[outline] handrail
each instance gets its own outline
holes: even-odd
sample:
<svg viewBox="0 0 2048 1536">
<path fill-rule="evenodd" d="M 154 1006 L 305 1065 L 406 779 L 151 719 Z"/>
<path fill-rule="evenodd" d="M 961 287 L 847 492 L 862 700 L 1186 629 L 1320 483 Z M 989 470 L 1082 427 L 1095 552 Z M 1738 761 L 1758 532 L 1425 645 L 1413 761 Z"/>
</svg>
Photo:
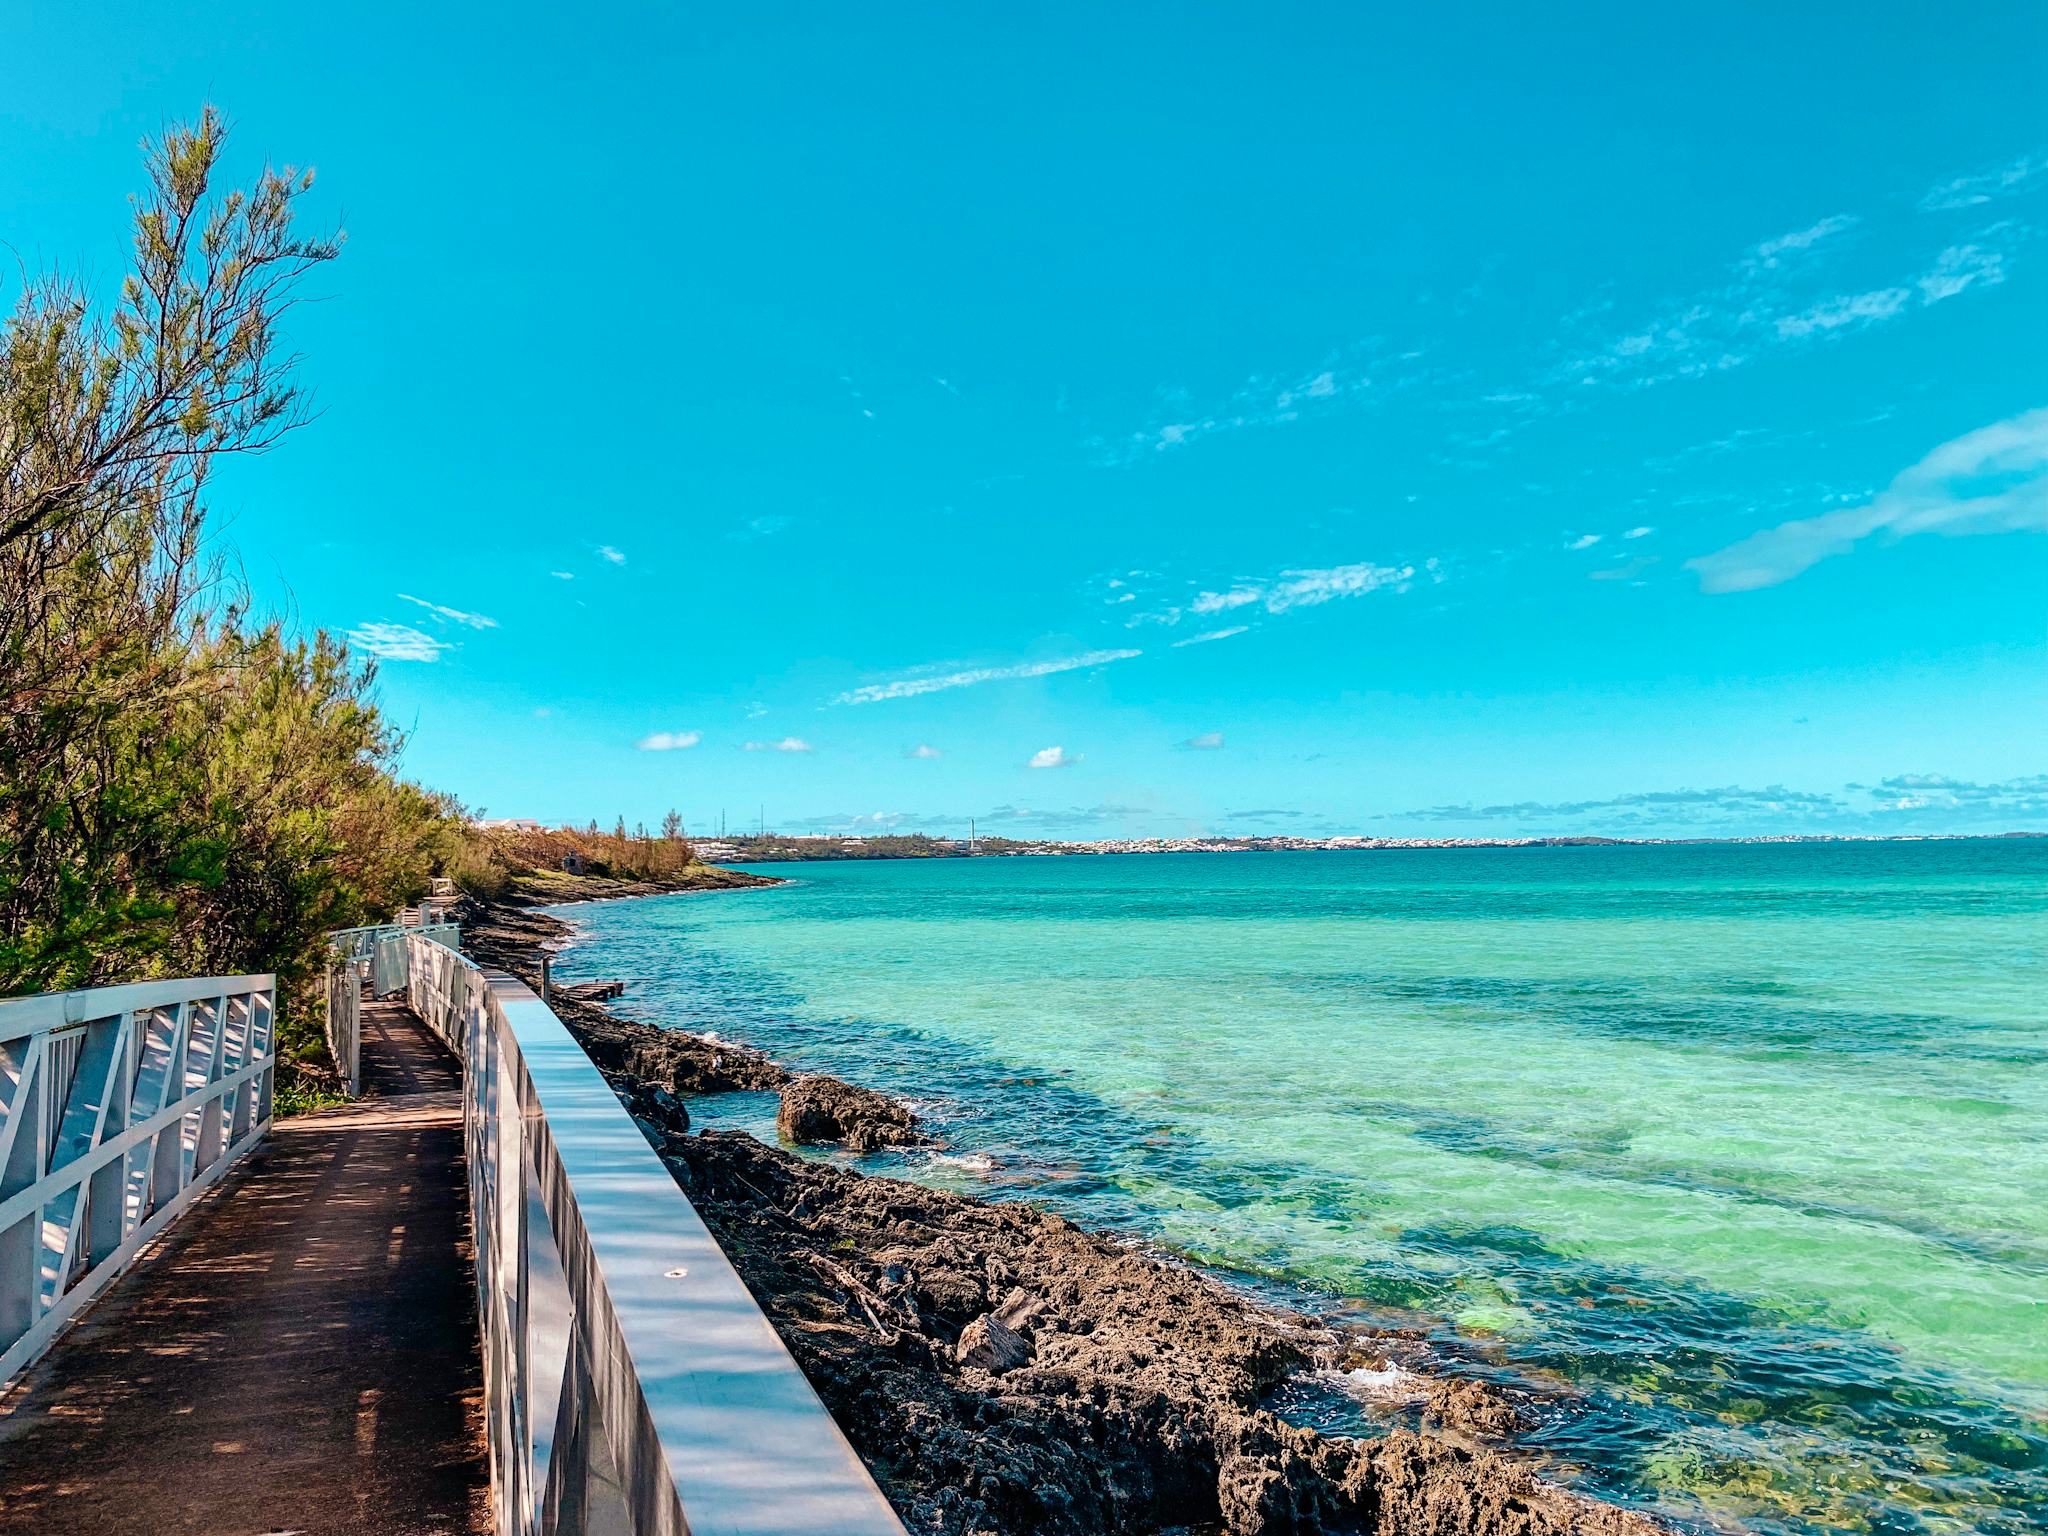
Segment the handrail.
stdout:
<svg viewBox="0 0 2048 1536">
<path fill-rule="evenodd" d="M 326 983 L 325 1036 L 331 1056 L 351 1098 L 360 1092 L 360 1002 L 365 991 L 378 996 L 401 989 L 405 984 L 403 941 L 405 933 L 418 932 L 452 948 L 459 945 L 460 926 L 452 923 L 419 924 L 408 920 L 417 914 L 402 912 L 398 923 L 355 927 L 329 932 Z"/>
<path fill-rule="evenodd" d="M 585 1052 L 552 1011 L 516 978 L 482 969 L 417 928 L 404 934 L 405 982 L 412 1010 L 460 1057 L 497 1536 L 689 1536 L 904 1536 L 902 1526 L 698 1214 Z"/>
<path fill-rule="evenodd" d="M 262 1138 L 271 1124 L 275 1050 L 275 979 L 271 975 L 162 980 L 0 1001 L 0 1384 L 44 1354 L 65 1323 L 132 1262 L 136 1254 Z"/>
</svg>

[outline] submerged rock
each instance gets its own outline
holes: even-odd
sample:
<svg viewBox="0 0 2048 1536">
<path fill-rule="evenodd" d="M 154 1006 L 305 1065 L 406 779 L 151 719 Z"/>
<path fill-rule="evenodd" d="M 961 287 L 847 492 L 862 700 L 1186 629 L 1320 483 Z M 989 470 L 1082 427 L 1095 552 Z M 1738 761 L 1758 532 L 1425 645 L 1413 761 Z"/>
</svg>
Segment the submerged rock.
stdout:
<svg viewBox="0 0 2048 1536">
<path fill-rule="evenodd" d="M 798 1145 L 829 1143 L 864 1152 L 887 1146 L 922 1144 L 929 1139 L 916 1129 L 916 1119 L 908 1109 L 880 1093 L 820 1073 L 795 1079 L 783 1087 L 777 1121 L 779 1135 Z"/>
</svg>

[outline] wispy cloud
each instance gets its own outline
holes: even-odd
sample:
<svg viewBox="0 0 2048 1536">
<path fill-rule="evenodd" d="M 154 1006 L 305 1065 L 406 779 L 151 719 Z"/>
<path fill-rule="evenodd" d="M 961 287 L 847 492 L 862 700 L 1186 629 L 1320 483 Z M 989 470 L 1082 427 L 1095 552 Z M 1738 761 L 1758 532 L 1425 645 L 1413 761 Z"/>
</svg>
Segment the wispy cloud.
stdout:
<svg viewBox="0 0 2048 1536">
<path fill-rule="evenodd" d="M 1782 785 L 1648 791 L 1578 801 L 1438 806 L 1407 813 L 1410 818 L 1445 823 L 1486 824 L 1518 834 L 1690 836 L 1789 833 L 1881 834 L 2037 829 L 2048 820 L 2048 774 L 2028 775 L 2002 781 L 1978 782 L 1936 773 L 1906 773 L 1872 784 L 1848 784 L 1833 792 L 1793 789 Z"/>
<path fill-rule="evenodd" d="M 555 579 L 565 581 L 570 581 L 575 579 L 574 573 L 569 571 L 559 570 L 552 570 L 549 574 Z"/>
<path fill-rule="evenodd" d="M 1080 760 L 1079 755 L 1069 755 L 1062 746 L 1055 745 L 1041 749 L 1033 754 L 1026 765 L 1033 769 L 1056 769 L 1071 766 Z"/>
<path fill-rule="evenodd" d="M 936 760 L 942 758 L 943 752 L 939 749 L 926 743 L 921 743 L 905 749 L 904 757 L 915 760 Z"/>
<path fill-rule="evenodd" d="M 1257 373 L 1238 386 L 1224 403 L 1205 410 L 1191 410 L 1186 396 L 1177 390 L 1164 395 L 1168 407 L 1143 428 L 1120 439 L 1093 439 L 1090 444 L 1101 463 L 1127 464 L 1149 456 L 1177 451 L 1205 438 L 1251 429 L 1277 426 L 1331 410 L 1374 389 L 1379 364 L 1358 359 L 1330 360 L 1311 370 L 1285 378 Z"/>
<path fill-rule="evenodd" d="M 1680 300 L 1646 323 L 1582 339 L 1549 374 L 1549 383 L 1580 388 L 1596 384 L 1635 390 L 1679 379 L 1703 377 L 1741 367 L 1776 349 L 1817 343 L 1859 332 L 2005 280 L 2013 252 L 2031 231 L 2010 221 L 1995 224 L 1943 249 L 1889 283 L 1846 290 L 1821 283 L 1821 275 L 1842 235 L 1858 226 L 1858 221 L 1839 214 L 1807 228 L 1760 242 L 1733 263 L 1723 280 Z"/>
<path fill-rule="evenodd" d="M 1958 295 L 1974 285 L 1994 286 L 2006 280 L 2010 243 L 2019 237 L 2018 225 L 2003 223 L 1983 232 L 1979 242 L 1947 247 L 1916 283 L 1922 304 L 1933 304 Z"/>
<path fill-rule="evenodd" d="M 627 558 L 618 548 L 608 545 L 601 545 L 596 547 L 594 552 L 602 559 L 609 563 L 622 566 L 627 563 Z"/>
<path fill-rule="evenodd" d="M 1909 773 L 1886 778 L 1867 788 L 1880 814 L 1892 815 L 1936 812 L 1969 813 L 2009 819 L 2048 818 L 2048 772 L 1988 783 L 1972 781 L 1934 773 Z"/>
<path fill-rule="evenodd" d="M 794 519 L 784 515 L 762 515 L 751 519 L 740 527 L 726 533 L 726 539 L 735 542 L 748 542 L 771 537 L 786 530 L 793 525 Z"/>
<path fill-rule="evenodd" d="M 1982 205 L 1997 199 L 2026 191 L 2048 177 L 2048 149 L 2022 155 L 1998 166 L 1949 179 L 1929 189 L 1919 205 L 1925 211 L 1948 211 Z"/>
<path fill-rule="evenodd" d="M 360 625 L 348 632 L 348 641 L 357 649 L 386 660 L 428 662 L 438 661 L 445 650 L 450 648 L 447 643 L 410 626 L 394 623 L 373 622 Z"/>
<path fill-rule="evenodd" d="M 1203 632 L 1171 642 L 1173 648 L 1178 648 L 1215 642 L 1249 632 L 1249 626 L 1241 625 L 1234 625 Z"/>
<path fill-rule="evenodd" d="M 1299 607 L 1316 606 L 1339 599 L 1361 596 L 1411 581 L 1417 572 L 1413 565 L 1393 566 L 1362 562 L 1320 569 L 1286 569 L 1274 577 L 1240 582 L 1225 591 L 1202 591 L 1186 606 L 1189 613 L 1206 616 L 1254 606 L 1276 615 Z"/>
<path fill-rule="evenodd" d="M 1865 292 L 1830 296 L 1801 311 L 1777 316 L 1775 322 L 1778 336 L 1788 339 L 1803 338 L 1817 333 L 1867 325 L 1892 318 L 1905 309 L 1912 300 L 1912 290 L 1895 286 Z"/>
<path fill-rule="evenodd" d="M 1061 658 L 1002 666 L 974 668 L 936 674 L 920 673 L 844 691 L 834 698 L 834 704 L 862 704 L 916 696 L 997 681 L 1033 678 L 1100 666 L 1140 656 L 1143 651 L 1133 648 L 1095 650 Z"/>
<path fill-rule="evenodd" d="M 1527 826 L 1602 817 L 1613 827 L 1630 826 L 1651 820 L 1669 823 L 1721 820 L 1734 815 L 1797 813 L 1801 815 L 1829 814 L 1842 810 L 1843 802 L 1835 795 L 1790 789 L 1775 785 L 1760 789 L 1729 786 L 1719 788 L 1648 791 L 1597 799 L 1557 802 L 1529 801 L 1488 805 L 1441 805 L 1407 812 L 1409 818 L 1442 822 L 1506 822 Z"/>
<path fill-rule="evenodd" d="M 1224 734 L 1218 731 L 1211 731 L 1196 734 L 1179 744 L 1185 750 L 1208 751 L 1224 749 L 1225 744 Z"/>
<path fill-rule="evenodd" d="M 1566 545 L 1567 549 L 1574 552 L 1587 550 L 1601 543 L 1604 535 L 1597 533 L 1587 533 L 1574 538 Z"/>
<path fill-rule="evenodd" d="M 399 593 L 398 597 L 402 600 L 413 604 L 444 620 L 478 630 L 499 628 L 497 620 L 478 613 L 468 612 L 426 600 L 409 594 Z"/>
<path fill-rule="evenodd" d="M 1861 221 L 1856 215 L 1838 214 L 1823 218 L 1812 225 L 1759 242 L 1744 258 L 1742 265 L 1750 270 L 1771 270 L 1785 265 L 1789 260 L 1857 227 Z"/>
<path fill-rule="evenodd" d="M 1698 573 L 1702 589 L 1710 594 L 1746 591 L 1781 584 L 1828 557 L 1849 552 L 1862 540 L 1881 534 L 1896 538 L 1927 532 L 1960 535 L 2048 529 L 2048 408 L 2041 408 L 1968 433 L 1938 447 L 1867 502 L 1779 524 L 1687 564 Z"/>
<path fill-rule="evenodd" d="M 666 751 L 685 750 L 696 747 L 702 740 L 702 733 L 696 730 L 655 732 L 644 737 L 636 743 L 636 749 L 643 751 Z"/>
<path fill-rule="evenodd" d="M 774 752 L 790 754 L 806 754 L 814 750 L 811 744 L 793 735 L 774 742 L 756 741 L 745 742 L 743 749 L 749 752 Z"/>
</svg>

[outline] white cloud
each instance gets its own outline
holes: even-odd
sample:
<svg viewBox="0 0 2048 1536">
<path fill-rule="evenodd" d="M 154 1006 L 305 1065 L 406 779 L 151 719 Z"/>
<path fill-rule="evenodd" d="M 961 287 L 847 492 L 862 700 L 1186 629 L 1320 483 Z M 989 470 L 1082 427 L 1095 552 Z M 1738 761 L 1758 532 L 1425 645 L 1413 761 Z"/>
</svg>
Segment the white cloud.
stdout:
<svg viewBox="0 0 2048 1536">
<path fill-rule="evenodd" d="M 532 714 L 535 719 L 546 719 L 551 717 L 553 713 L 552 709 L 546 706 L 538 706 L 533 709 Z"/>
<path fill-rule="evenodd" d="M 1971 241 L 1942 249 L 1924 269 L 1887 284 L 1851 292 L 1814 292 L 1814 274 L 1827 262 L 1835 237 L 1858 221 L 1839 215 L 1756 245 L 1731 265 L 1721 282 L 1701 289 L 1646 322 L 1586 338 L 1548 374 L 1552 383 L 1580 387 L 1603 384 L 1635 390 L 1679 379 L 1704 377 L 1746 365 L 1774 349 L 1821 343 L 1897 319 L 1977 287 L 1990 287 L 2004 280 L 2010 249 L 2031 232 L 2010 220 L 1976 232 Z M 1589 319 L 1606 306 L 1582 314 Z"/>
<path fill-rule="evenodd" d="M 839 704 L 862 704 L 934 693 L 993 681 L 1032 678 L 1094 667 L 1141 656 L 1142 650 L 1129 648 L 1097 650 L 1063 658 L 998 667 L 977 668 L 935 675 L 915 675 L 877 684 L 867 685 L 840 693 L 833 702 Z"/>
<path fill-rule="evenodd" d="M 1079 755 L 1068 755 L 1063 747 L 1055 745 L 1040 750 L 1032 755 L 1026 766 L 1033 769 L 1055 769 L 1071 766 L 1080 760 Z"/>
<path fill-rule="evenodd" d="M 907 758 L 919 760 L 935 760 L 944 756 L 941 750 L 928 744 L 921 743 L 906 749 L 904 754 Z"/>
<path fill-rule="evenodd" d="M 2000 197 L 2018 193 L 2048 174 L 2048 150 L 2026 154 L 1992 169 L 1957 177 L 1932 187 L 1921 200 L 1920 207 L 1926 211 L 1946 211 L 1981 205 Z"/>
<path fill-rule="evenodd" d="M 1911 298 L 1911 292 L 1903 287 L 1889 287 L 1856 294 L 1833 296 L 1797 313 L 1779 315 L 1776 321 L 1777 334 L 1784 338 L 1793 339 L 1849 327 L 1860 327 L 1894 317 L 1906 307 Z"/>
<path fill-rule="evenodd" d="M 1916 281 L 1923 305 L 1931 305 L 1962 293 L 1974 284 L 1994 286 L 2005 281 L 2006 252 L 1973 243 L 1950 247 L 1941 252 L 1932 268 Z M 2008 227 L 2000 225 L 1985 234 L 2000 233 Z"/>
<path fill-rule="evenodd" d="M 600 558 L 612 564 L 623 566 L 626 562 L 626 556 L 618 549 L 609 545 L 599 545 L 594 551 Z"/>
<path fill-rule="evenodd" d="M 1774 268 L 1783 264 L 1787 258 L 1811 249 L 1817 245 L 1856 226 L 1860 221 L 1856 216 L 1843 214 L 1826 217 L 1804 229 L 1787 233 L 1761 242 L 1752 249 L 1748 261 L 1751 266 L 1762 268 Z"/>
<path fill-rule="evenodd" d="M 1222 733 L 1217 731 L 1211 731 L 1197 734 L 1180 743 L 1182 747 L 1189 750 L 1221 750 L 1225 744 L 1225 739 Z"/>
<path fill-rule="evenodd" d="M 1364 562 L 1322 569 L 1289 569 L 1265 581 L 1243 582 L 1226 592 L 1204 591 L 1188 605 L 1191 612 L 1203 615 L 1224 612 L 1251 605 L 1259 605 L 1274 615 L 1298 607 L 1315 606 L 1338 599 L 1363 595 L 1413 579 L 1415 572 L 1413 565 L 1394 567 Z"/>
<path fill-rule="evenodd" d="M 553 570 L 549 573 L 553 578 L 564 581 L 570 581 L 575 579 L 574 573 L 562 570 Z"/>
<path fill-rule="evenodd" d="M 749 741 L 744 744 L 744 750 L 751 752 L 772 752 L 799 754 L 809 753 L 814 750 L 811 744 L 797 737 L 791 736 L 774 742 Z"/>
<path fill-rule="evenodd" d="M 1645 525 L 1632 528 L 1624 532 L 1621 536 L 1627 540 L 1633 540 L 1643 538 L 1655 533 L 1656 529 L 1652 526 Z"/>
<path fill-rule="evenodd" d="M 1357 359 L 1295 376 L 1289 383 L 1267 374 L 1254 375 L 1233 390 L 1228 400 L 1207 411 L 1188 413 L 1189 400 L 1182 391 L 1161 392 L 1171 416 L 1162 415 L 1140 430 L 1114 441 L 1091 440 L 1104 463 L 1128 464 L 1146 456 L 1179 449 L 1204 438 L 1248 429 L 1277 426 L 1331 410 L 1348 398 L 1364 394 L 1374 386 L 1373 370 L 1382 365 Z"/>
<path fill-rule="evenodd" d="M 2048 532 L 2048 409 L 2044 407 L 1974 431 L 1937 447 L 1868 502 L 1781 524 L 1688 563 L 1698 573 L 1703 592 L 1720 593 L 1754 590 L 1784 582 L 1830 556 L 1847 553 L 1861 541 L 1880 532 L 1895 538 L 1926 532 L 1959 535 L 2027 530 Z"/>
<path fill-rule="evenodd" d="M 1248 632 L 1248 626 L 1236 625 L 1207 631 L 1172 642 L 1173 648 L 1178 648 L 1218 641 L 1236 636 Z"/>
<path fill-rule="evenodd" d="M 1190 605 L 1191 611 L 1200 614 L 1209 614 L 1226 611 L 1259 602 L 1263 594 L 1263 587 L 1241 586 L 1230 591 L 1221 593 L 1210 591 L 1202 592 Z"/>
<path fill-rule="evenodd" d="M 1580 536 L 1569 543 L 1566 548 L 1571 551 L 1582 551 L 1593 547 L 1602 541 L 1603 535 L 1596 533 L 1589 533 Z"/>
<path fill-rule="evenodd" d="M 447 643 L 407 625 L 380 622 L 364 623 L 348 632 L 348 641 L 357 649 L 386 660 L 433 662 L 449 647 Z"/>
<path fill-rule="evenodd" d="M 398 593 L 400 599 L 416 605 L 444 620 L 479 630 L 498 628 L 498 623 L 495 619 L 476 613 L 466 612 L 403 593 Z"/>
<path fill-rule="evenodd" d="M 637 749 L 643 751 L 664 751 L 685 750 L 696 746 L 702 741 L 702 733 L 696 730 L 655 732 L 639 740 L 636 744 Z"/>
</svg>

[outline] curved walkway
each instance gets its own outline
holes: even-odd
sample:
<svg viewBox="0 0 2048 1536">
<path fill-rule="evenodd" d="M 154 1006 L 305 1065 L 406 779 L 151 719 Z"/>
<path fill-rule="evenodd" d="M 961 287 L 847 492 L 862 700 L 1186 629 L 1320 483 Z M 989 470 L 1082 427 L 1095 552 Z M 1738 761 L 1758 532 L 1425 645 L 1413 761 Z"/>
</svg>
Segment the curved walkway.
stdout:
<svg viewBox="0 0 2048 1536">
<path fill-rule="evenodd" d="M 400 1001 L 363 1003 L 363 1099 L 348 1107 L 280 1122 L 242 1169 L 170 1230 L 160 1248 L 123 1277 L 0 1403 L 0 1534 L 95 1536 L 131 1531 L 239 1536 L 390 1536 L 488 1531 L 488 1481 L 457 1066 Z"/>
</svg>

